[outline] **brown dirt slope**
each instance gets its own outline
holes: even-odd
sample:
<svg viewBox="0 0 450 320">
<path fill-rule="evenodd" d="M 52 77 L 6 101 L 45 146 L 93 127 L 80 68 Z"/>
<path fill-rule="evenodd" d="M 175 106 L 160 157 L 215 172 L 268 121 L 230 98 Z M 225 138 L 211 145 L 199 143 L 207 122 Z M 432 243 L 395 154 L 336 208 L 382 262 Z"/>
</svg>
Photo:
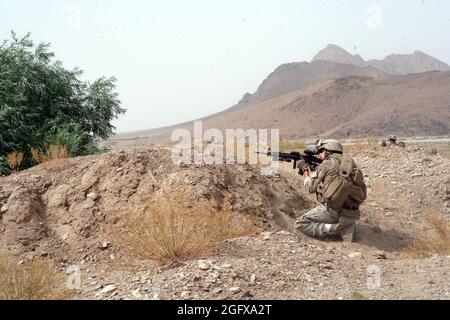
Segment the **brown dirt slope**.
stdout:
<svg viewBox="0 0 450 320">
<path fill-rule="evenodd" d="M 253 166 L 177 166 L 172 164 L 169 151 L 157 149 L 141 149 L 126 151 L 114 151 L 104 155 L 71 159 L 65 162 L 42 166 L 8 177 L 0 177 L 0 249 L 6 249 L 24 259 L 40 256 L 55 259 L 63 269 L 71 264 L 80 265 L 82 272 L 82 285 L 77 297 L 84 299 L 304 299 L 312 298 L 319 299 L 450 299 L 450 286 L 447 280 L 450 269 L 450 257 L 436 257 L 424 259 L 411 259 L 404 252 L 410 242 L 423 227 L 422 220 L 424 212 L 433 211 L 446 218 L 450 212 L 450 160 L 431 149 L 409 148 L 405 149 L 370 149 L 357 153 L 355 159 L 364 172 L 369 190 L 369 197 L 362 209 L 362 219 L 358 222 L 357 242 L 352 244 L 297 238 L 277 225 L 300 215 L 313 205 L 313 197 L 303 193 L 302 180 L 288 164 L 283 165 L 278 175 L 264 178 Z M 127 206 L 140 207 L 143 199 L 155 192 L 179 190 L 189 191 L 200 198 L 206 197 L 220 202 L 225 198 L 232 200 L 233 212 L 257 217 L 258 223 L 268 231 L 257 237 L 246 237 L 224 242 L 216 251 L 207 256 L 160 267 L 130 259 L 115 246 L 108 232 L 109 226 L 115 222 L 114 212 L 125 210 Z M 367 268 L 376 266 L 381 272 L 380 287 L 367 288 Z"/>
<path fill-rule="evenodd" d="M 300 211 L 311 206 L 311 202 L 303 197 L 292 181 L 282 178 L 272 180 L 259 174 L 259 170 L 249 166 L 180 166 L 173 164 L 170 151 L 158 149 L 140 149 L 125 152 L 115 151 L 104 155 L 76 158 L 53 164 L 45 164 L 8 177 L 0 177 L 0 248 L 5 248 L 19 255 L 25 254 L 48 256 L 58 260 L 76 262 L 82 256 L 88 256 L 95 261 L 106 257 L 99 249 L 104 241 L 109 241 L 108 226 L 114 223 L 116 216 L 131 207 L 136 209 L 143 208 L 144 203 L 154 192 L 171 192 L 180 190 L 192 193 L 195 197 L 213 200 L 220 206 L 226 197 L 231 203 L 233 212 L 249 215 L 258 219 L 261 226 L 270 225 L 276 222 L 283 224 L 285 214 L 293 216 Z"/>
<path fill-rule="evenodd" d="M 312 137 L 316 136 L 325 137 L 329 136 L 340 137 L 376 136 L 391 133 L 405 136 L 428 135 L 444 135 L 450 133 L 450 72 L 432 72 L 418 75 L 396 76 L 383 79 L 374 79 L 367 77 L 352 77 L 339 79 L 318 84 L 310 88 L 293 93 L 239 110 L 233 111 L 215 119 L 211 119 L 206 122 L 208 127 L 229 128 L 237 127 L 246 128 L 281 128 L 281 136 L 292 137 Z"/>
</svg>

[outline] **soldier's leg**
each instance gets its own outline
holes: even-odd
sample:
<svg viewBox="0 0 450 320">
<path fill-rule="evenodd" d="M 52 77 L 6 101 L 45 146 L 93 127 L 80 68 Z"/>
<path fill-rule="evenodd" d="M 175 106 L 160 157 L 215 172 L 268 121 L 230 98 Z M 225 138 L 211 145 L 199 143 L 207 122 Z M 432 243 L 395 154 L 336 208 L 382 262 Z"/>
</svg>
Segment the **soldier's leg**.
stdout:
<svg viewBox="0 0 450 320">
<path fill-rule="evenodd" d="M 358 210 L 349 210 L 343 209 L 338 222 L 334 225 L 333 226 L 331 230 L 332 233 L 338 233 L 344 229 L 345 229 L 350 226 L 355 224 L 358 219 L 359 221 L 360 215 L 360 211 Z"/>
<path fill-rule="evenodd" d="M 336 234 L 341 235 L 345 242 L 353 242 L 355 239 L 356 230 L 355 225 L 356 221 L 360 218 L 360 210 L 345 210 L 345 208 L 342 212 L 338 223 L 333 225 L 330 231 L 330 234 Z"/>
<path fill-rule="evenodd" d="M 328 208 L 323 205 L 319 205 L 319 206 L 313 209 L 298 219 L 295 223 L 295 230 L 303 233 L 307 235 L 312 237 L 323 238 L 329 235 L 330 226 L 339 222 L 339 214 L 333 210 Z"/>
</svg>

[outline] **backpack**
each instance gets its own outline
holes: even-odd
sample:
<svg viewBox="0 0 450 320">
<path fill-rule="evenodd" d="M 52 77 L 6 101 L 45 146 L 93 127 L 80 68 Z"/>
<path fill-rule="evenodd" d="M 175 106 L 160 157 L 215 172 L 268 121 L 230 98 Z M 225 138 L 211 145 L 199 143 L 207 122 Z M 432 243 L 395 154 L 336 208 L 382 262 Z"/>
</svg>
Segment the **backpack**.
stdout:
<svg viewBox="0 0 450 320">
<path fill-rule="evenodd" d="M 342 156 L 342 159 L 332 157 L 331 160 L 335 164 L 335 168 L 331 174 L 332 178 L 323 187 L 322 198 L 324 202 L 334 209 L 340 209 L 345 208 L 354 210 L 359 208 L 359 206 L 367 199 L 367 189 L 364 181 L 364 177 L 360 169 L 358 169 L 353 159 L 349 156 Z"/>
</svg>

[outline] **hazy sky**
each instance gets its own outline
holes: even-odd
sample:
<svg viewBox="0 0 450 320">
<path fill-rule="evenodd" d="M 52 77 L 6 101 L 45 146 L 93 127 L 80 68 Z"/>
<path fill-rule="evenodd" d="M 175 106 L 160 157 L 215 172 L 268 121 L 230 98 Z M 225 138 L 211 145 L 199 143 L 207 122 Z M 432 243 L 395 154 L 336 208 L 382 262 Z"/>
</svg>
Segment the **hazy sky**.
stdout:
<svg viewBox="0 0 450 320">
<path fill-rule="evenodd" d="M 63 0 L 0 0 L 0 40 L 9 37 L 10 29 L 22 34 L 31 31 L 35 41 L 50 42 L 57 58 L 70 68 L 79 67 L 85 71 L 85 79 L 92 80 L 103 75 L 118 77 L 118 91 L 127 113 L 115 122 L 119 132 L 139 130 L 179 123 L 221 111 L 235 104 L 245 92 L 254 92 L 263 79 L 280 64 L 295 61 L 311 60 L 315 53 L 330 43 L 334 43 L 353 53 L 359 53 L 364 58 L 382 58 L 389 53 L 410 53 L 415 50 L 421 50 L 450 64 L 450 0 L 389 0 L 385 1 L 291 0 L 266 1 L 248 0 L 178 0 L 161 1 Z"/>
</svg>

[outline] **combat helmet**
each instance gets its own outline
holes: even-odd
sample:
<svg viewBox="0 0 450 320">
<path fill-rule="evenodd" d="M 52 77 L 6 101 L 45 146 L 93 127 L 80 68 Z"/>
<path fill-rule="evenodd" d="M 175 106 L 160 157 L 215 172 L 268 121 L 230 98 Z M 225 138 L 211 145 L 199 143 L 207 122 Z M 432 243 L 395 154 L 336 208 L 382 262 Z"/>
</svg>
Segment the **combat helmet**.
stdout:
<svg viewBox="0 0 450 320">
<path fill-rule="evenodd" d="M 333 139 L 329 139 L 325 140 L 319 140 L 317 143 L 317 149 L 319 152 L 324 150 L 332 152 L 334 152 L 342 154 L 343 152 L 343 148 L 342 144 L 338 141 Z"/>
<path fill-rule="evenodd" d="M 389 140 L 396 141 L 397 141 L 397 137 L 395 135 L 391 135 L 389 138 Z"/>
</svg>

